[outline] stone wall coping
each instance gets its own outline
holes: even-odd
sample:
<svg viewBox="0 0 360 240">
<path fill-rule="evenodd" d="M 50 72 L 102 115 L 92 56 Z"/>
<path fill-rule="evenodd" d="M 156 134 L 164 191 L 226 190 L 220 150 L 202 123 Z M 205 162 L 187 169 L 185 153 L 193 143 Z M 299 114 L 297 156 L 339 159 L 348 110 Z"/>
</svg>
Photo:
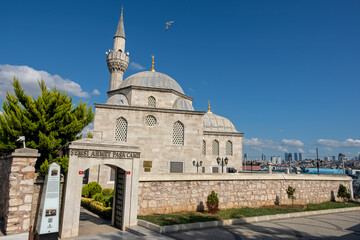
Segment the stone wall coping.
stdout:
<svg viewBox="0 0 360 240">
<path fill-rule="evenodd" d="M 99 108 L 118 109 L 130 110 L 139 111 L 157 112 L 166 113 L 184 114 L 199 115 L 204 115 L 205 113 L 204 111 L 186 110 L 177 109 L 157 108 L 146 107 L 136 106 L 120 105 L 116 105 L 102 104 L 94 103 L 95 108 Z"/>
<path fill-rule="evenodd" d="M 130 145 L 122 143 L 124 142 L 110 141 L 106 141 L 102 139 L 84 138 L 85 139 L 81 139 L 74 141 L 73 141 L 64 145 L 65 148 L 76 149 L 81 149 L 98 150 L 102 150 L 107 151 L 105 150 L 114 151 L 124 151 L 139 152 L 141 151 L 139 146 L 135 145 Z"/>
<path fill-rule="evenodd" d="M 138 225 L 154 231 L 160 233 L 167 233 L 188 230 L 206 228 L 213 227 L 235 225 L 240 224 L 269 221 L 299 217 L 304 217 L 309 216 L 326 214 L 343 212 L 356 211 L 360 211 L 360 207 L 352 207 L 350 208 L 343 208 L 322 210 L 291 213 L 280 214 L 252 217 L 233 219 L 214 221 L 183 224 L 165 226 L 161 226 L 139 219 L 138 220 Z"/>
<path fill-rule="evenodd" d="M 226 173 L 222 174 L 216 173 L 210 174 L 212 173 L 207 174 L 187 173 L 177 174 L 173 173 L 169 174 L 144 174 L 139 177 L 139 182 L 166 181 L 221 181 L 244 180 L 304 180 L 331 181 L 352 181 L 351 177 L 340 175 L 327 175 L 293 174 L 279 174 L 277 173 L 273 174 L 255 173 L 257 174 L 239 173 Z"/>
<path fill-rule="evenodd" d="M 36 158 L 40 157 L 40 154 L 37 149 L 27 148 L 17 148 L 19 149 L 15 149 L 15 151 L 6 155 L 3 155 L 0 159 L 5 159 L 13 157 L 32 157 Z"/>
</svg>

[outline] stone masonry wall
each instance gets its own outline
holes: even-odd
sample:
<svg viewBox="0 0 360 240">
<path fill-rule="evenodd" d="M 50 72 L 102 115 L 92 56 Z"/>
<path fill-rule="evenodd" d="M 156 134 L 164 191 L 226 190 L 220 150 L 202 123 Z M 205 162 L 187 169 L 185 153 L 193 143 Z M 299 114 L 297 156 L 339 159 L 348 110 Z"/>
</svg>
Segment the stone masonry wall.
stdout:
<svg viewBox="0 0 360 240">
<path fill-rule="evenodd" d="M 1 230 L 4 234 L 9 235 L 29 232 L 30 224 L 30 218 L 32 206 L 31 206 L 33 197 L 34 187 L 35 168 L 34 168 L 36 160 L 39 155 L 37 150 L 27 148 L 17 149 L 10 155 L 0 158 L 1 169 L 0 180 L 2 184 L 0 190 L 1 196 L 5 196 L 0 203 Z"/>
<path fill-rule="evenodd" d="M 139 190 L 138 215 L 147 215 L 155 213 L 168 213 L 184 211 L 194 211 L 205 205 L 207 196 L 213 191 L 217 192 L 219 199 L 219 208 L 224 209 L 247 206 L 254 207 L 268 205 L 274 205 L 277 198 L 281 204 L 291 204 L 291 199 L 287 198 L 286 190 L 290 185 L 296 189 L 295 194 L 296 199 L 294 204 L 317 203 L 328 201 L 336 195 L 340 184 L 345 185 L 349 190 L 351 181 L 343 177 L 343 180 L 339 179 L 331 179 L 331 177 L 316 179 L 317 178 L 309 179 L 307 176 L 302 179 L 298 177 L 298 179 L 266 179 L 263 180 L 259 179 L 199 180 L 194 180 L 148 181 L 150 180 L 142 181 L 140 178 Z M 279 176 L 284 174 L 275 174 Z"/>
</svg>

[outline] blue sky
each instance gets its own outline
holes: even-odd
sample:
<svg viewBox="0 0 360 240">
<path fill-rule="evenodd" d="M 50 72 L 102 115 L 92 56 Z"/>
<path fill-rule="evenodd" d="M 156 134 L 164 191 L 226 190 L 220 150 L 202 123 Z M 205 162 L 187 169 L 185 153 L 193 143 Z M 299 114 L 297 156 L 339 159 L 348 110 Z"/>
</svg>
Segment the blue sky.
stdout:
<svg viewBox="0 0 360 240">
<path fill-rule="evenodd" d="M 360 153 L 360 100 L 360 1 L 286 1 L 81 1 L 29 1 L 5 0 L 0 2 L 0 103 L 4 98 L 5 91 L 9 89 L 9 81 L 15 75 L 20 78 L 28 94 L 36 94 L 36 81 L 43 77 L 49 86 L 57 85 L 59 89 L 65 90 L 74 97 L 75 102 L 82 100 L 90 104 L 106 102 L 109 79 L 104 52 L 111 48 L 122 5 L 124 9 L 125 32 L 127 37 L 126 50 L 130 52 L 130 65 L 124 77 L 150 68 L 152 53 L 156 56 L 155 69 L 172 77 L 181 85 L 186 94 L 194 98 L 193 106 L 197 110 L 206 111 L 209 98 L 214 113 L 229 118 L 240 132 L 245 132 L 244 151 L 252 158 L 260 157 L 262 153 L 283 156 L 285 151 L 294 152 L 303 151 L 305 156 L 314 156 L 315 147 L 319 147 L 320 156 L 337 155 L 340 151 L 350 158 Z M 165 33 L 165 22 L 170 20 L 175 21 Z"/>
</svg>

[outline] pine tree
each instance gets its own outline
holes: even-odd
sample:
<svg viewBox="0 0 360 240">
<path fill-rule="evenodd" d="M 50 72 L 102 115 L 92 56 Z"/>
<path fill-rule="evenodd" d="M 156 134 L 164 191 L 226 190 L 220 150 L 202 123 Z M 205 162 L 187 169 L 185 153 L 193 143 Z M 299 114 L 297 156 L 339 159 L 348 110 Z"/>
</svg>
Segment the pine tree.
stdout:
<svg viewBox="0 0 360 240">
<path fill-rule="evenodd" d="M 21 143 L 15 141 L 21 136 L 25 136 L 26 140 L 26 146 L 31 148 L 38 149 L 41 155 L 36 164 L 37 170 L 45 159 L 56 158 L 58 149 L 66 143 L 78 139 L 77 135 L 82 131 L 85 126 L 92 122 L 94 118 L 94 114 L 91 107 L 87 107 L 86 103 L 81 102 L 76 106 L 73 105 L 72 98 L 63 91 L 58 91 L 56 87 L 51 90 L 48 89 L 43 80 L 39 81 L 39 86 L 42 93 L 35 98 L 26 95 L 18 80 L 14 78 L 13 85 L 15 94 L 11 94 L 7 91 L 6 100 L 2 105 L 3 113 L 0 117 L 0 155 L 10 152 L 17 148 L 21 147 Z"/>
</svg>

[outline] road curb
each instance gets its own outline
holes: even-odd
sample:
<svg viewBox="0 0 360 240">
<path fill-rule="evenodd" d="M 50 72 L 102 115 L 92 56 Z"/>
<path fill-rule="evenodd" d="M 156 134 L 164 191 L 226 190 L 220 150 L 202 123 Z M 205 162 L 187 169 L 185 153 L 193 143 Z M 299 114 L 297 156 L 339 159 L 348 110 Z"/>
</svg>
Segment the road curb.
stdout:
<svg viewBox="0 0 360 240">
<path fill-rule="evenodd" d="M 165 226 L 161 226 L 139 219 L 138 220 L 138 225 L 159 233 L 167 233 L 188 230 L 207 228 L 214 227 L 234 225 L 249 223 L 277 220 L 292 218 L 309 216 L 326 214 L 343 212 L 356 211 L 360 210 L 360 207 L 352 207 L 350 208 L 343 208 L 322 210 L 291 213 L 271 215 L 252 217 L 233 219 L 214 221 L 183 224 Z"/>
</svg>

